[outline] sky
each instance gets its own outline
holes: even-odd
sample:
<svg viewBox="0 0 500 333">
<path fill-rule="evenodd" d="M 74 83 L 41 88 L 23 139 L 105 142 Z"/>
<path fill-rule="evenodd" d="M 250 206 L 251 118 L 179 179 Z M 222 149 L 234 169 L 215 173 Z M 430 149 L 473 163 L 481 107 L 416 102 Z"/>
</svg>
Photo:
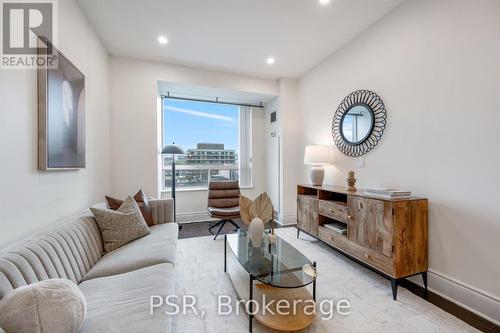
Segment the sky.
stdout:
<svg viewBox="0 0 500 333">
<path fill-rule="evenodd" d="M 195 148 L 197 143 L 225 143 L 225 149 L 232 149 L 237 150 L 238 144 L 239 106 L 210 103 L 163 98 L 163 146 L 174 142 L 179 145 L 185 150 Z"/>
</svg>

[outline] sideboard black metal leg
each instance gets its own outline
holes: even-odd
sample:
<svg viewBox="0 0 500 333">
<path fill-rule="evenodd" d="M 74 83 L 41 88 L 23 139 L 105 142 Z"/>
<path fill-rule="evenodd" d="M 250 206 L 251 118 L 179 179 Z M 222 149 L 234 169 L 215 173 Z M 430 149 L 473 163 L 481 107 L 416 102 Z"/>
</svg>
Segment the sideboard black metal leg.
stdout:
<svg viewBox="0 0 500 333">
<path fill-rule="evenodd" d="M 226 274 L 227 270 L 227 235 L 224 235 L 224 271 Z"/>
<path fill-rule="evenodd" d="M 253 291 L 254 277 L 251 273 L 250 275 L 250 279 L 249 294 L 249 314 L 248 312 L 249 320 L 249 332 L 252 333 L 253 315 L 252 316 L 253 310 Z"/>
<path fill-rule="evenodd" d="M 423 272 L 422 275 L 422 277 L 425 289 L 426 297 L 427 295 L 428 288 L 427 277 L 427 272 Z"/>
<path fill-rule="evenodd" d="M 397 290 L 398 286 L 397 279 L 392 279 L 391 277 L 390 282 L 391 280 L 391 286 L 392 290 L 393 300 L 396 300 L 397 298 Z"/>
<path fill-rule="evenodd" d="M 298 239 L 300 234 L 300 230 L 298 227 L 297 229 L 297 237 Z"/>
</svg>

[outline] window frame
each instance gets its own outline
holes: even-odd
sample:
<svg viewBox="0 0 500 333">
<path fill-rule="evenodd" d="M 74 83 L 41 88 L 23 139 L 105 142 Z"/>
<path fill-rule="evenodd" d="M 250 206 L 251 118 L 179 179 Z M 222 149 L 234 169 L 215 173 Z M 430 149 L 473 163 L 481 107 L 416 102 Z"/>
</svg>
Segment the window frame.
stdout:
<svg viewBox="0 0 500 333">
<path fill-rule="evenodd" d="M 238 180 L 240 183 L 240 189 L 253 189 L 254 185 L 253 180 L 254 180 L 253 159 L 253 123 L 252 119 L 254 110 L 253 107 L 234 104 L 230 104 L 231 105 L 239 107 L 238 136 L 238 146 L 237 150 L 238 156 Z M 243 157 L 241 154 L 241 129 L 242 125 L 241 116 L 242 108 L 248 107 L 248 114 L 247 119 L 245 122 L 247 129 L 247 133 L 246 148 L 248 161 L 246 162 L 248 173 L 249 183 L 241 186 L 242 168 L 242 163 Z M 164 176 L 164 156 L 160 153 L 163 148 L 165 131 L 164 126 L 165 117 L 164 110 L 164 100 L 170 97 L 162 95 L 160 98 L 160 108 L 161 116 L 160 114 L 161 127 L 160 131 L 161 135 L 160 139 L 161 147 L 159 150 L 160 160 L 161 161 L 159 173 L 160 179 L 160 193 L 167 193 L 171 192 L 171 188 L 164 188 L 165 181 Z M 208 191 L 208 186 L 176 187 L 176 192 L 185 192 Z M 227 104 L 229 103 L 220 103 L 203 100 L 199 100 L 199 103 Z M 197 100 L 177 98 L 170 98 L 174 100 L 184 100 L 194 102 Z M 209 170 L 209 179 L 210 177 L 210 168 Z"/>
</svg>

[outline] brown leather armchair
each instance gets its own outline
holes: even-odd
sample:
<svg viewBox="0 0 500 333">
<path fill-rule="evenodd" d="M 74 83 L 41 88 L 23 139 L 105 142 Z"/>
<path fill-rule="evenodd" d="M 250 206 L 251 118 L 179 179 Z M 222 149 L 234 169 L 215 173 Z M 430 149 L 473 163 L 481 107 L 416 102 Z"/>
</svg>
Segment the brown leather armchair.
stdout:
<svg viewBox="0 0 500 333">
<path fill-rule="evenodd" d="M 240 227 L 232 220 L 240 218 L 239 200 L 240 194 L 239 181 L 214 181 L 209 182 L 208 203 L 208 212 L 211 217 L 214 218 L 220 219 L 220 221 L 210 227 L 209 230 L 213 235 L 212 229 L 219 226 L 219 228 L 213 240 L 215 240 L 227 222 L 233 225 L 237 230 Z"/>
</svg>

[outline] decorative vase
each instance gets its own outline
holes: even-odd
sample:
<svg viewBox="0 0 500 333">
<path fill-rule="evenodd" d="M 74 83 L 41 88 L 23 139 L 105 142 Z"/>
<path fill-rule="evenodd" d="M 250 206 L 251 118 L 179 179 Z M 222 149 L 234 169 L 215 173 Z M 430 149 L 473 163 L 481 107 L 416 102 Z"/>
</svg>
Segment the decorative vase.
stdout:
<svg viewBox="0 0 500 333">
<path fill-rule="evenodd" d="M 260 247 L 262 243 L 262 241 L 264 237 L 264 225 L 263 221 L 259 218 L 255 216 L 250 223 L 249 228 L 249 234 L 253 247 Z"/>
</svg>

